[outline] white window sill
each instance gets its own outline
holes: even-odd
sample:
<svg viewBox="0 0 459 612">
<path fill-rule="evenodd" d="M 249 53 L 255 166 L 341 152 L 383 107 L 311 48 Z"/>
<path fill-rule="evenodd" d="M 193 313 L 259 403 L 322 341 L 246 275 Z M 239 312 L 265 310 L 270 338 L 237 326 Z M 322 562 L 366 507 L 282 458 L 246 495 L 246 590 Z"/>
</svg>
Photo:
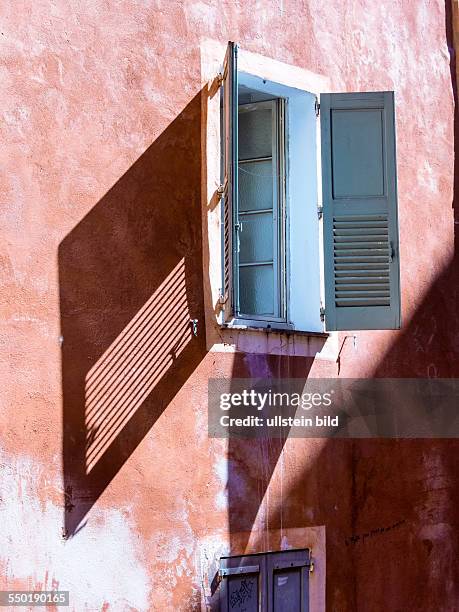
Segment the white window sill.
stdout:
<svg viewBox="0 0 459 612">
<path fill-rule="evenodd" d="M 336 360 L 337 345 L 338 337 L 336 332 L 307 331 L 295 329 L 291 326 L 272 323 L 269 328 L 265 322 L 260 325 L 256 325 L 252 322 L 241 324 L 241 320 L 224 324 L 218 324 L 208 338 L 208 348 L 209 352 L 226 353 L 237 353 L 272 355 L 285 355 L 303 357 L 311 357 L 329 360 Z"/>
<path fill-rule="evenodd" d="M 244 322 L 241 320 L 237 320 L 237 321 L 221 324 L 219 328 L 228 330 L 241 331 L 271 333 L 291 335 L 311 336 L 314 337 L 327 339 L 330 335 L 328 332 L 300 330 L 295 329 L 293 325 L 274 322 L 271 323 L 262 321 L 250 321 Z"/>
</svg>

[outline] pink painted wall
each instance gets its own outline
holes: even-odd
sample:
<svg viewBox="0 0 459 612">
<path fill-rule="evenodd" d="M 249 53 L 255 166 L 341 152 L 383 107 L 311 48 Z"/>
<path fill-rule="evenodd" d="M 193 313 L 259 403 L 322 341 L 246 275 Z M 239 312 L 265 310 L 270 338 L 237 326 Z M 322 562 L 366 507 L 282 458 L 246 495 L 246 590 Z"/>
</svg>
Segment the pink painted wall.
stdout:
<svg viewBox="0 0 459 612">
<path fill-rule="evenodd" d="M 239 553 L 242 532 L 260 532 L 259 549 L 266 530 L 326 526 L 327 611 L 454 610 L 457 605 L 457 441 L 342 441 L 290 440 L 284 445 L 207 439 L 207 378 L 241 376 L 257 373 L 306 377 L 309 372 L 337 375 L 337 362 L 294 357 L 207 352 L 203 332 L 191 336 L 188 319 L 205 320 L 206 254 L 202 244 L 202 123 L 200 49 L 203 39 L 236 40 L 243 48 L 329 77 L 333 91 L 395 90 L 397 98 L 398 166 L 404 328 L 399 332 L 358 333 L 357 348 L 347 342 L 341 354 L 340 376 L 457 376 L 459 351 L 458 304 L 453 202 L 454 140 L 453 96 L 444 2 L 437 0 L 368 2 L 342 1 L 183 2 L 128 0 L 116 2 L 4 2 L 0 9 L 2 250 L 1 339 L 0 588 L 60 588 L 69 590 L 73 610 L 199 610 L 203 596 L 203 542 L 225 543 Z M 383 527 L 392 528 L 364 541 L 349 538 Z"/>
</svg>

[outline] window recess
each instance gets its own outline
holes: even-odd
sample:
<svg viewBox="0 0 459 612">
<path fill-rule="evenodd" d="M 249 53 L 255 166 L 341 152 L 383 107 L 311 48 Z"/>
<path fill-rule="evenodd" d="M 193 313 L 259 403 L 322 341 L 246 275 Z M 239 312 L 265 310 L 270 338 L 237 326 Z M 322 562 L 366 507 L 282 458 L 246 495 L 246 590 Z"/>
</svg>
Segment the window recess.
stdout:
<svg viewBox="0 0 459 612">
<path fill-rule="evenodd" d="M 309 612 L 309 576 L 313 568 L 313 563 L 310 549 L 293 549 L 276 552 L 271 552 L 221 558 L 220 562 L 219 579 L 215 593 L 217 595 L 216 604 L 213 609 L 222 612 L 236 611 L 252 612 Z"/>
<path fill-rule="evenodd" d="M 223 182 L 225 186 L 222 202 L 222 323 L 233 325 L 285 327 L 296 330 L 320 332 L 325 330 L 396 329 L 400 327 L 400 297 L 394 106 L 394 92 L 323 93 L 318 104 L 316 95 L 267 81 L 263 78 L 237 72 L 237 45 L 229 42 L 223 74 Z M 322 202 L 320 207 L 316 169 L 321 166 Z"/>
</svg>

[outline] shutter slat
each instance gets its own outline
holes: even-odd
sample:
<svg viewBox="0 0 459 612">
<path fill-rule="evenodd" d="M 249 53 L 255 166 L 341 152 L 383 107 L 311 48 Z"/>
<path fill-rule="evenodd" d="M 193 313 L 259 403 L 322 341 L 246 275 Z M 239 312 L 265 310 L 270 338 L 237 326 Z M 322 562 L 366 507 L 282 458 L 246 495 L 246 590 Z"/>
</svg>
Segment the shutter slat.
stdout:
<svg viewBox="0 0 459 612">
<path fill-rule="evenodd" d="M 374 298 L 385 297 L 389 298 L 390 296 L 389 291 L 378 291 L 356 290 L 351 290 L 347 291 L 337 291 L 336 294 L 337 299 L 344 298 Z"/>
<path fill-rule="evenodd" d="M 335 217 L 337 223 L 345 223 L 350 224 L 350 223 L 359 225 L 365 223 L 382 222 L 385 227 L 387 220 L 385 214 L 372 215 L 364 214 L 359 215 L 351 214 L 345 216 L 338 214 Z"/>
<path fill-rule="evenodd" d="M 367 258 L 373 256 L 379 256 L 384 258 L 384 262 L 388 259 L 389 250 L 387 246 L 384 248 L 373 248 L 375 249 L 367 248 L 335 248 L 334 251 L 335 255 L 335 259 L 354 257 L 362 257 Z"/>
<path fill-rule="evenodd" d="M 335 278 L 347 278 L 350 280 L 354 278 L 360 278 L 364 277 L 368 278 L 368 283 L 370 278 L 384 278 L 389 275 L 389 269 L 383 268 L 378 269 L 378 267 L 374 266 L 370 268 L 365 268 L 361 266 L 354 266 L 350 267 L 346 266 L 339 266 L 335 271 Z M 353 276 L 348 276 L 351 272 Z"/>
<path fill-rule="evenodd" d="M 382 276 L 361 278 L 355 276 L 351 277 L 343 277 L 335 276 L 335 282 L 336 286 L 341 285 L 349 285 L 376 286 L 381 284 L 385 284 L 385 277 Z"/>
<path fill-rule="evenodd" d="M 344 242 L 349 239 L 354 238 L 354 240 L 367 240 L 370 236 L 373 240 L 373 234 L 376 241 L 378 239 L 383 240 L 388 237 L 387 224 L 384 229 L 379 227 L 373 228 L 360 227 L 349 224 L 348 228 L 339 230 L 334 227 L 333 235 L 338 238 Z"/>
<path fill-rule="evenodd" d="M 346 291 L 387 291 L 387 284 L 383 283 L 367 283 L 363 284 L 359 283 L 338 283 L 336 287 L 336 294 Z"/>
<path fill-rule="evenodd" d="M 381 228 L 385 228 L 387 223 L 383 220 L 376 220 L 372 221 L 366 220 L 359 220 L 357 227 L 364 229 L 366 228 L 370 230 Z M 355 221 L 336 221 L 335 228 L 339 230 L 345 230 L 349 228 L 349 226 L 356 226 Z"/>
<path fill-rule="evenodd" d="M 355 263 L 364 263 L 368 262 L 369 264 L 374 263 L 384 263 L 388 262 L 388 257 L 385 255 L 378 255 L 356 256 L 352 256 L 346 257 L 348 256 L 335 255 L 335 264 L 348 263 L 352 264 Z"/>
<path fill-rule="evenodd" d="M 342 306 L 390 306 L 390 299 L 376 298 L 341 298 L 336 300 L 337 305 Z"/>
<path fill-rule="evenodd" d="M 342 242 L 338 240 L 335 240 L 335 250 L 338 249 L 344 250 L 347 249 L 353 249 L 384 248 L 388 249 L 388 242 L 387 237 L 384 241 L 379 239 L 373 242 L 372 241 L 350 242 Z"/>
<path fill-rule="evenodd" d="M 352 267 L 351 269 L 348 268 L 335 270 L 335 278 L 338 280 L 347 280 L 352 281 L 353 279 L 357 279 L 362 280 L 362 276 L 366 278 L 366 282 L 371 282 L 371 279 L 377 279 L 381 278 L 389 277 L 389 269 L 382 268 L 379 270 L 374 268 L 370 269 Z M 349 276 L 349 273 L 352 273 L 352 276 Z"/>
<path fill-rule="evenodd" d="M 358 272 L 359 272 L 361 276 L 369 276 L 373 273 L 378 273 L 378 275 L 382 272 L 387 272 L 387 275 L 390 276 L 389 271 L 389 267 L 379 263 L 338 263 L 334 265 L 336 269 L 335 276 L 340 275 L 343 277 L 349 275 L 351 272 L 353 276 Z"/>
</svg>

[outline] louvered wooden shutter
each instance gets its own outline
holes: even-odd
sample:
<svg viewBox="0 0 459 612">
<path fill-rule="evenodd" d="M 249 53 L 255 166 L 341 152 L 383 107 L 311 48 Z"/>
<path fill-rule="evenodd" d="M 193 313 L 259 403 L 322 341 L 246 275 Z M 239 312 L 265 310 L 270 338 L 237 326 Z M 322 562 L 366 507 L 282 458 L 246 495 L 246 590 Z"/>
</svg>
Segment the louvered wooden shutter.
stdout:
<svg viewBox="0 0 459 612">
<path fill-rule="evenodd" d="M 325 283 L 325 320 L 327 330 L 396 329 L 400 327 L 400 294 L 395 142 L 394 101 L 393 92 L 322 94 L 320 109 L 322 142 L 323 216 Z"/>
<path fill-rule="evenodd" d="M 237 71 L 237 47 L 234 42 L 229 42 L 225 59 L 223 73 L 223 118 L 222 125 L 224 133 L 223 144 L 223 188 L 222 211 L 222 258 L 223 262 L 222 281 L 222 297 L 224 320 L 227 321 L 232 318 L 234 311 L 234 297 L 237 293 L 237 276 L 235 272 L 233 230 L 235 217 L 237 213 L 238 181 L 237 163 L 238 157 L 237 149 L 238 141 L 238 94 Z"/>
</svg>

